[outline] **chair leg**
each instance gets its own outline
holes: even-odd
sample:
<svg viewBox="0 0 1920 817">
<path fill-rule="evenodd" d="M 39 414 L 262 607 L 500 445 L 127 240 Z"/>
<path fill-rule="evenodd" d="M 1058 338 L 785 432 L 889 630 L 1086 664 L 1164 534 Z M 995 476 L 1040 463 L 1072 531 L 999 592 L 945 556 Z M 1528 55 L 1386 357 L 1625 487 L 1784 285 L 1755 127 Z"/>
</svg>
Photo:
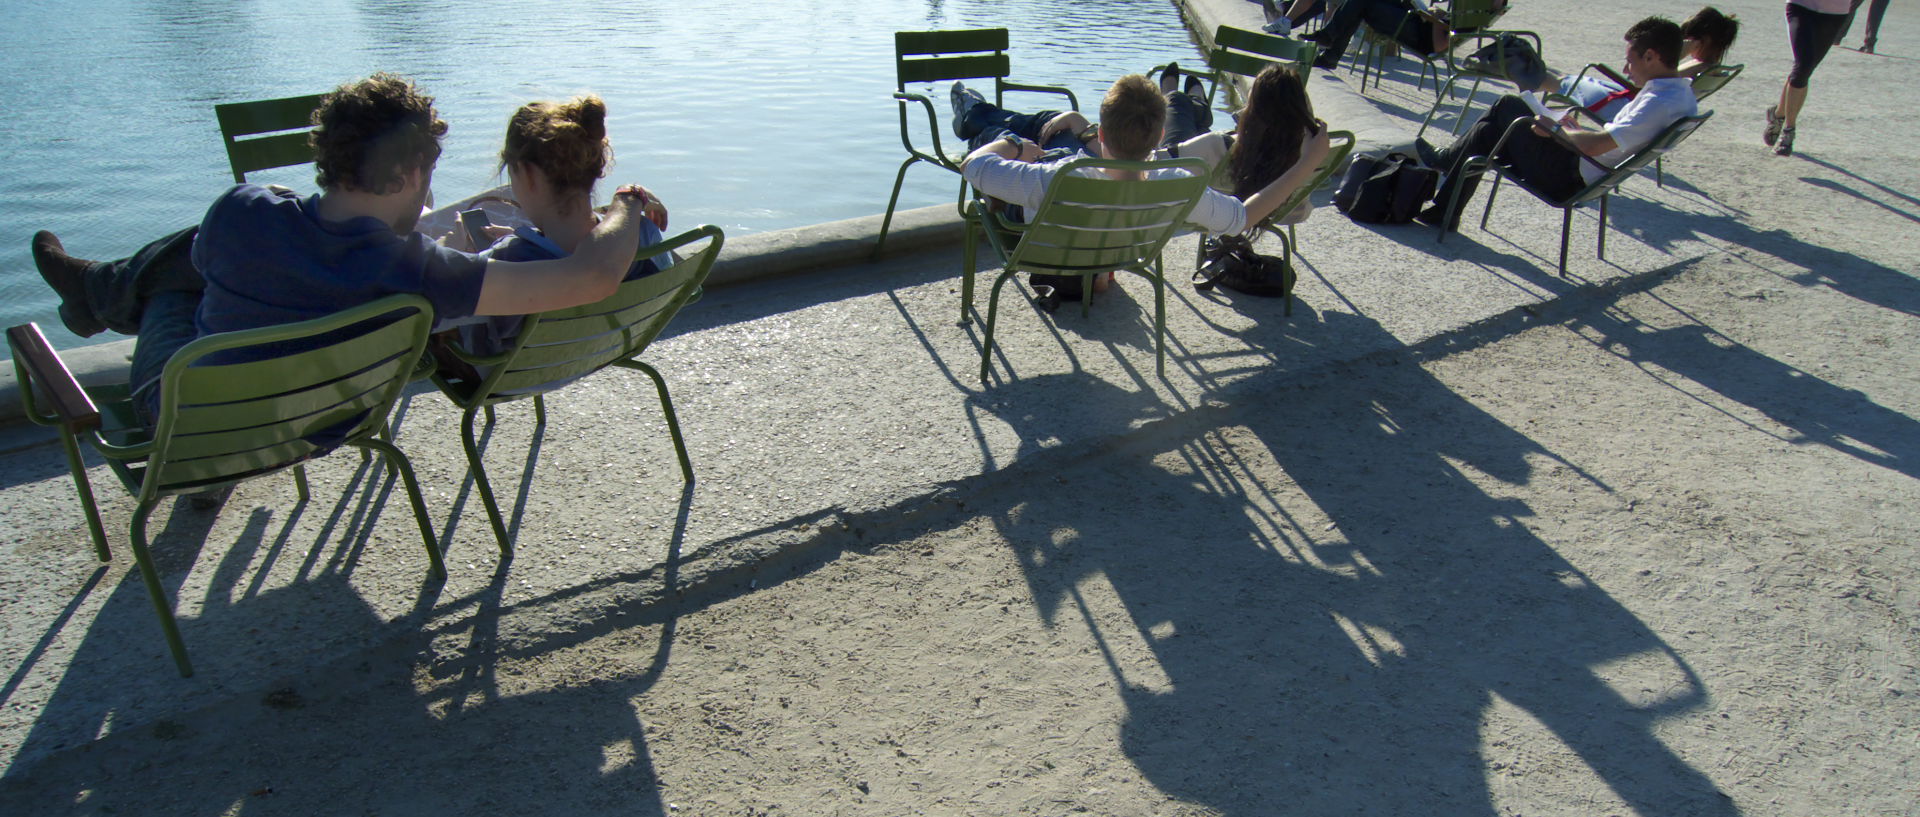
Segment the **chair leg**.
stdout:
<svg viewBox="0 0 1920 817">
<path fill-rule="evenodd" d="M 1282 247 L 1282 256 L 1283 268 L 1292 270 L 1295 240 L 1289 237 L 1292 231 L 1292 225 L 1289 225 L 1288 234 L 1283 234 L 1278 231 L 1272 233 L 1280 240 Z M 1293 301 L 1292 287 L 1288 285 L 1283 293 L 1283 316 L 1291 317 Z"/>
<path fill-rule="evenodd" d="M 1664 188 L 1664 179 L 1663 156 L 1656 158 L 1655 162 L 1656 168 L 1656 181 L 1659 188 Z"/>
<path fill-rule="evenodd" d="M 1149 276 L 1154 288 L 1155 304 L 1156 373 L 1164 379 L 1165 345 L 1165 286 L 1163 270 L 1156 261 L 1153 275 Z"/>
<path fill-rule="evenodd" d="M 661 374 L 653 366 L 638 360 L 631 360 L 632 367 L 644 372 L 653 380 L 660 398 L 663 410 L 682 470 L 685 483 L 690 484 L 694 482 L 694 476 L 689 457 L 666 382 Z"/>
<path fill-rule="evenodd" d="M 536 419 L 536 428 L 543 428 L 547 424 L 543 393 L 534 395 L 534 403 Z"/>
<path fill-rule="evenodd" d="M 464 411 L 462 424 L 463 444 L 470 468 L 504 561 L 512 558 L 513 548 L 492 491 L 476 441 L 474 431 L 474 419 L 480 408 L 474 407 Z"/>
<path fill-rule="evenodd" d="M 1090 303 L 1092 295 L 1092 289 L 1094 274 L 1084 274 L 1080 276 L 1082 315 L 1083 320 L 1090 316 Z"/>
<path fill-rule="evenodd" d="M 1207 235 L 1203 232 L 1197 235 L 1197 243 L 1196 247 L 1194 271 L 1197 272 L 1201 269 L 1205 261 L 1204 253 L 1207 239 Z"/>
<path fill-rule="evenodd" d="M 963 226 L 965 233 L 963 251 L 963 274 L 959 324 L 963 326 L 970 324 L 973 299 L 974 279 L 977 261 L 977 245 L 980 235 L 977 231 L 978 227 L 969 219 Z"/>
<path fill-rule="evenodd" d="M 1605 239 L 1608 227 L 1608 206 L 1610 194 L 1603 194 L 1600 201 L 1600 215 L 1597 240 L 1597 258 L 1604 260 Z"/>
<path fill-rule="evenodd" d="M 298 500 L 301 504 L 308 502 L 310 498 L 309 483 L 304 464 L 294 466 L 294 476 Z"/>
<path fill-rule="evenodd" d="M 993 345 L 993 335 L 997 314 L 997 306 L 1002 288 L 1012 275 L 1011 270 L 1000 274 L 990 288 L 989 307 L 984 331 L 980 378 L 983 385 L 988 383 Z"/>
<path fill-rule="evenodd" d="M 157 503 L 157 499 L 148 499 L 141 502 L 135 512 L 130 525 L 130 543 L 143 580 L 160 622 L 165 639 L 182 677 L 192 677 L 193 670 L 173 612 L 170 599 L 163 589 L 149 550 L 146 535 L 146 519 Z"/>
<path fill-rule="evenodd" d="M 96 553 L 101 562 L 111 561 L 111 555 L 90 483 L 75 437 L 70 429 L 62 426 L 61 437 L 69 465 L 70 471 Z"/>
<path fill-rule="evenodd" d="M 435 580 L 444 580 L 447 574 L 437 540 L 430 522 L 411 462 L 399 448 L 384 440 L 374 439 L 360 444 L 366 449 L 377 450 L 391 467 L 399 473 L 417 523 L 430 563 L 430 577 Z"/>
<path fill-rule="evenodd" d="M 1490 212 L 1504 176 L 1496 173 L 1494 184 L 1490 190 L 1487 201 L 1483 210 L 1483 214 L 1480 223 L 1480 228 L 1483 232 L 1487 230 L 1487 224 L 1489 220 Z"/>
<path fill-rule="evenodd" d="M 1568 242 L 1570 231 L 1572 208 L 1563 208 L 1562 240 L 1559 258 L 1559 272 L 1563 278 L 1566 274 L 1566 265 Z"/>
<path fill-rule="evenodd" d="M 904 176 L 908 168 L 919 159 L 915 156 L 909 156 L 901 165 L 897 173 L 883 221 L 880 233 L 871 257 L 876 259 L 881 255 L 900 192 L 904 182 Z"/>
</svg>

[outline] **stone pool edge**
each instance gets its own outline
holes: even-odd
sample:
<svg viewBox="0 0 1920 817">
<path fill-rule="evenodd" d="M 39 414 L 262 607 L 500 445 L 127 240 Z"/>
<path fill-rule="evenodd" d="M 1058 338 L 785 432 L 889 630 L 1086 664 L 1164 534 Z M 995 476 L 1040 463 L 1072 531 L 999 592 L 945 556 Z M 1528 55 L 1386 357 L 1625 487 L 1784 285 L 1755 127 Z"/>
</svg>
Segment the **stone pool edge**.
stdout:
<svg viewBox="0 0 1920 817">
<path fill-rule="evenodd" d="M 729 238 L 707 281 L 707 287 L 720 288 L 870 261 L 883 215 L 873 215 Z M 963 224 L 954 205 L 946 204 L 896 211 L 888 237 L 886 258 L 941 248 L 961 241 Z M 60 350 L 62 357 L 83 385 L 91 387 L 125 382 L 134 340 L 130 339 Z M 26 420 L 17 377 L 9 357 L 0 367 L 0 426 L 10 426 Z"/>
</svg>

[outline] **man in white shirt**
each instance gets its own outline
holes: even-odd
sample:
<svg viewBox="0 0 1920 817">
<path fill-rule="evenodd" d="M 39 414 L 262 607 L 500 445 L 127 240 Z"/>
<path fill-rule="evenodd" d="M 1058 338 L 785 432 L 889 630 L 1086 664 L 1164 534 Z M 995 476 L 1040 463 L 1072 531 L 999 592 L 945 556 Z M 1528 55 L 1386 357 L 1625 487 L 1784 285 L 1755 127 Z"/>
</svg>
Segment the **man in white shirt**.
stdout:
<svg viewBox="0 0 1920 817">
<path fill-rule="evenodd" d="M 1067 163 L 1082 156 L 1078 154 L 1054 161 L 1040 163 L 1041 147 L 1010 132 L 974 150 L 963 162 L 963 177 L 982 193 L 1033 212 L 1042 204 L 1049 180 Z M 1116 79 L 1102 101 L 1097 141 L 1100 155 L 1118 159 L 1145 160 L 1160 143 L 1166 119 L 1166 98 L 1144 75 L 1133 74 Z M 1243 202 L 1209 188 L 1187 219 L 1192 225 L 1210 234 L 1238 233 L 1268 217 L 1317 168 L 1328 147 L 1325 129 L 1304 147 L 1301 162 Z M 1108 175 L 1121 180 L 1147 178 L 1141 171 L 1104 170 Z M 1182 169 L 1153 170 L 1153 174 L 1180 174 Z"/>
<path fill-rule="evenodd" d="M 1447 179 L 1435 195 L 1435 203 L 1417 217 L 1424 223 L 1439 225 L 1455 188 L 1459 188 L 1460 205 L 1445 229 L 1455 230 L 1481 174 L 1460 174 L 1460 165 L 1469 157 L 1489 154 L 1514 120 L 1533 119 L 1533 128 L 1513 134 L 1497 158 L 1508 171 L 1552 198 L 1563 200 L 1573 195 L 1633 154 L 1644 147 L 1676 121 L 1696 114 L 1697 102 L 1689 81 L 1675 73 L 1684 41 L 1679 25 L 1657 15 L 1638 22 L 1626 34 L 1626 75 L 1642 90 L 1606 124 L 1597 129 L 1584 126 L 1571 110 L 1559 120 L 1536 115 L 1521 97 L 1509 95 L 1497 101 L 1486 114 L 1448 148 L 1437 150 L 1422 140 L 1416 145 L 1424 162 L 1447 172 Z"/>
</svg>

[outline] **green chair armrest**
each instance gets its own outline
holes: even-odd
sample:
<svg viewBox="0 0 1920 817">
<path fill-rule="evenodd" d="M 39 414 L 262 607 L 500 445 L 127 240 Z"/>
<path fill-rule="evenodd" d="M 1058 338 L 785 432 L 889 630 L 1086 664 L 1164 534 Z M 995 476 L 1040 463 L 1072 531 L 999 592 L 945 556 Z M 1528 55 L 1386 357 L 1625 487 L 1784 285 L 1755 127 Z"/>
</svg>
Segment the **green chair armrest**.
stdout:
<svg viewBox="0 0 1920 817">
<path fill-rule="evenodd" d="M 75 431 L 97 428 L 100 424 L 100 412 L 92 400 L 49 344 L 37 324 L 29 323 L 7 329 L 7 336 L 28 417 L 35 422 L 44 425 L 61 425 Z M 41 414 L 34 396 L 35 382 L 46 394 L 52 415 Z"/>
<path fill-rule="evenodd" d="M 1072 91 L 1064 87 L 1058 86 L 1018 83 L 1005 80 L 1000 80 L 997 87 L 1002 91 L 1016 91 L 1062 95 L 1067 99 L 1071 110 L 1079 111 L 1077 98 Z"/>
<path fill-rule="evenodd" d="M 924 95 L 906 92 L 894 91 L 891 96 L 901 104 L 901 136 L 904 147 L 912 155 L 958 172 L 959 168 L 946 153 L 941 143 L 941 129 L 939 119 L 932 101 Z M 909 133 L 906 102 L 919 102 L 926 114 L 929 134 L 932 142 L 932 152 L 928 153 L 914 144 Z"/>
</svg>

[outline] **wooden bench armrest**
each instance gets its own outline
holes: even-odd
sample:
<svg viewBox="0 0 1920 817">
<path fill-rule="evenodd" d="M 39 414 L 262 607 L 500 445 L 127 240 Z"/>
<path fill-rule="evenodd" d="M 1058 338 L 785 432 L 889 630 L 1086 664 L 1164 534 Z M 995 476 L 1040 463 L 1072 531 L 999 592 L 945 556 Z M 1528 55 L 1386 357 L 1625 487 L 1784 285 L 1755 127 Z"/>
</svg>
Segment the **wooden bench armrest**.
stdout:
<svg viewBox="0 0 1920 817">
<path fill-rule="evenodd" d="M 93 401 L 47 341 L 37 324 L 29 323 L 7 329 L 7 339 L 16 363 L 47 397 L 50 407 L 63 425 L 76 430 L 95 428 L 100 424 L 99 412 Z M 23 400 L 31 400 L 32 383 L 22 382 Z"/>
</svg>

